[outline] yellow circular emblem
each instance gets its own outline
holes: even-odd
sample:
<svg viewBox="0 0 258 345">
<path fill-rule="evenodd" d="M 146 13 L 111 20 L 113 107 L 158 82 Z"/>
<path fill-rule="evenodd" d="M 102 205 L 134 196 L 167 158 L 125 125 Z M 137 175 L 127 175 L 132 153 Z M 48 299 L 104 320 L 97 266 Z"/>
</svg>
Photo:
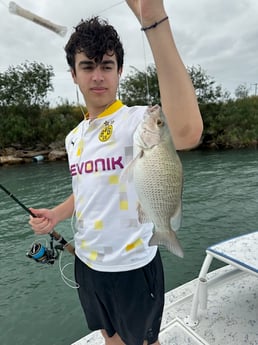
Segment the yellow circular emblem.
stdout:
<svg viewBox="0 0 258 345">
<path fill-rule="evenodd" d="M 108 125 L 106 125 L 102 130 L 99 135 L 99 140 L 103 142 L 108 141 L 110 138 L 112 134 L 113 130 L 113 126 L 110 124 Z"/>
</svg>

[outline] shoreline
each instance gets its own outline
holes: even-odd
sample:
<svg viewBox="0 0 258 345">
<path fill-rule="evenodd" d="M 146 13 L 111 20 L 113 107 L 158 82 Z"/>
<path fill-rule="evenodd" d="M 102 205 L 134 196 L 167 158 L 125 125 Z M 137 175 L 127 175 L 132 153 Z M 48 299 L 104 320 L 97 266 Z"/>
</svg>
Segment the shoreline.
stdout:
<svg viewBox="0 0 258 345">
<path fill-rule="evenodd" d="M 0 152 L 0 166 L 11 165 L 23 164 L 35 162 L 46 161 L 63 161 L 67 160 L 67 154 L 65 150 L 66 149 L 59 149 L 37 150 L 21 150 L 9 149 L 5 149 L 4 152 Z"/>
<path fill-rule="evenodd" d="M 16 149 L 11 147 L 0 150 L 0 167 L 8 165 L 13 165 L 44 161 L 67 161 L 68 157 L 65 148 L 57 147 L 49 149 L 30 149 Z M 254 142 L 249 145 L 244 145 L 238 144 L 233 146 L 231 145 L 222 146 L 215 143 L 201 144 L 197 147 L 191 150 L 192 151 L 198 150 L 209 151 L 226 151 L 231 150 L 254 149 L 258 148 L 257 142 Z"/>
</svg>

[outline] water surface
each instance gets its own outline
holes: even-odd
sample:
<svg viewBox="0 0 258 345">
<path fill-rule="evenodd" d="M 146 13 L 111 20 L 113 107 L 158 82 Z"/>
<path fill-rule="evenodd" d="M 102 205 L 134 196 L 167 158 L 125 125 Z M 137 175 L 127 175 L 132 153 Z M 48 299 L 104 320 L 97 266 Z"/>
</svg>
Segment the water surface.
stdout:
<svg viewBox="0 0 258 345">
<path fill-rule="evenodd" d="M 73 259 L 69 254 L 64 252 L 60 260 L 52 266 L 41 265 L 26 257 L 26 253 L 37 238 L 33 234 L 28 224 L 28 216 L 26 212 L 0 189 L 0 255 L 1 269 L 0 292 L 0 345 L 68 345 L 83 336 L 88 332 L 77 296 L 77 291 L 67 286 L 61 278 L 59 263 L 62 269 L 66 264 L 72 263 L 64 269 L 64 273 L 68 278 L 73 279 Z M 184 214 L 182 227 L 177 234 L 185 251 L 185 259 L 180 259 L 161 249 L 166 277 L 166 290 L 174 288 L 198 275 L 205 254 L 205 250 L 208 246 L 228 238 L 253 231 L 257 229 L 258 179 L 257 158 L 258 154 L 257 150 L 242 150 L 238 151 L 208 152 L 197 151 L 180 154 L 184 168 L 184 189 L 183 202 Z M 70 178 L 66 161 L 53 163 L 36 163 L 5 167 L 0 167 L 0 183 L 8 189 L 28 207 L 52 207 L 66 198 L 71 193 Z M 68 240 L 72 240 L 71 221 L 67 220 L 55 228 Z M 39 238 L 43 244 L 48 241 L 49 235 Z M 214 263 L 212 268 L 220 267 L 220 263 Z"/>
</svg>

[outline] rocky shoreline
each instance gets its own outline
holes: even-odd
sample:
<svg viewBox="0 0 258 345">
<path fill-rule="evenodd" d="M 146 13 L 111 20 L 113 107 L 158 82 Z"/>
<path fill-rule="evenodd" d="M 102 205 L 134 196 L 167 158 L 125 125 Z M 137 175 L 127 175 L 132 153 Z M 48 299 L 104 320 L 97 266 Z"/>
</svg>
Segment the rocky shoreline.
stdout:
<svg viewBox="0 0 258 345">
<path fill-rule="evenodd" d="M 27 163 L 45 161 L 67 161 L 67 154 L 65 149 L 62 144 L 58 142 L 50 145 L 49 148 L 41 147 L 26 149 L 19 147 L 19 146 L 0 149 L 0 167 L 6 165 L 22 164 Z M 208 150 L 223 150 L 234 149 L 253 148 L 258 149 L 258 141 L 253 141 L 248 145 L 244 145 L 240 143 L 233 145 L 224 145 L 223 147 L 214 142 L 204 144 L 202 143 L 195 149 Z"/>
<path fill-rule="evenodd" d="M 9 165 L 29 163 L 33 162 L 46 161 L 58 161 L 67 160 L 67 154 L 65 149 L 60 148 L 40 150 L 26 150 L 11 148 L 7 148 L 0 151 L 0 166 Z"/>
</svg>

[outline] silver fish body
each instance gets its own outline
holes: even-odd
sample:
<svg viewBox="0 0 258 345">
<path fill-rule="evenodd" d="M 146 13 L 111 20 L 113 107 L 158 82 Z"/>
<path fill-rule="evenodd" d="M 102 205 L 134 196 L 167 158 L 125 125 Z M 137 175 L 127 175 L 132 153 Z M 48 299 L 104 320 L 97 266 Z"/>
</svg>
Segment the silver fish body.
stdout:
<svg viewBox="0 0 258 345">
<path fill-rule="evenodd" d="M 147 109 L 144 119 L 137 128 L 134 135 L 134 150 L 133 177 L 136 190 L 139 200 L 138 214 L 140 222 L 151 221 L 154 225 L 154 232 L 149 242 L 149 245 L 163 245 L 174 254 L 183 258 L 183 251 L 175 233 L 181 226 L 182 210 L 183 172 L 182 165 L 173 143 L 165 117 L 160 107 L 157 105 Z"/>
</svg>

